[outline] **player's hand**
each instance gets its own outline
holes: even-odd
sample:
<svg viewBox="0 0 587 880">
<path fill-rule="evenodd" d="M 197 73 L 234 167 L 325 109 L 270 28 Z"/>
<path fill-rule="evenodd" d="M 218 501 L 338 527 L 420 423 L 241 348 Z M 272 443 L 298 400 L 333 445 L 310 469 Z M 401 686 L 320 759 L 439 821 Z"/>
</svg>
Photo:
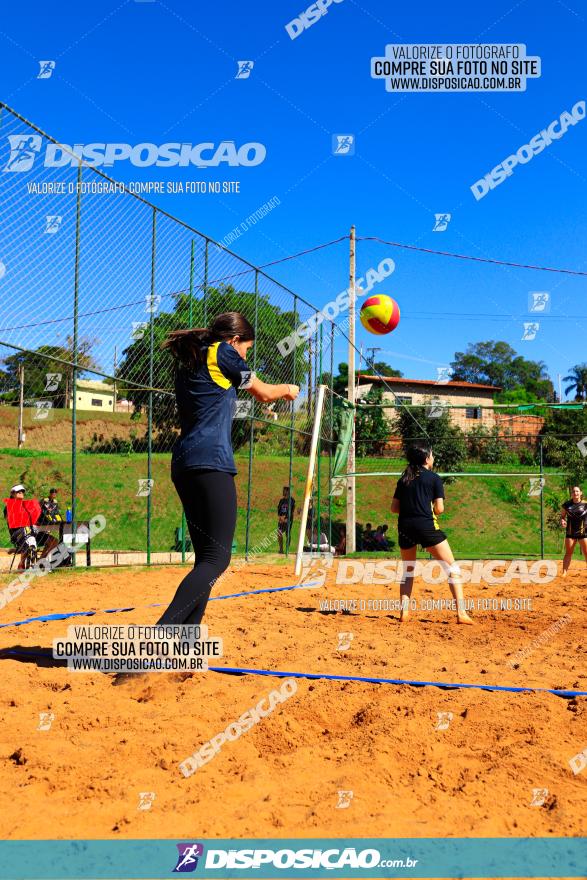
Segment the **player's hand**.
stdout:
<svg viewBox="0 0 587 880">
<path fill-rule="evenodd" d="M 284 395 L 283 399 L 292 401 L 296 399 L 299 394 L 300 390 L 299 386 L 294 384 L 288 384 L 287 387 L 288 391 Z"/>
<path fill-rule="evenodd" d="M 567 523 L 566 519 L 562 518 L 561 519 L 561 526 L 564 528 L 566 528 Z"/>
</svg>

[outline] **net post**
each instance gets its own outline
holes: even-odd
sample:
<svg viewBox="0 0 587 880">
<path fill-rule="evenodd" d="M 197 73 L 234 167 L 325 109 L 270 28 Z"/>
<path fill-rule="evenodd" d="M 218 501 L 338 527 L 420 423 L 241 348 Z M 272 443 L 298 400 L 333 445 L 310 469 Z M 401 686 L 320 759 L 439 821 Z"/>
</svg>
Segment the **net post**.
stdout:
<svg viewBox="0 0 587 880">
<path fill-rule="evenodd" d="M 295 418 L 294 401 L 291 401 L 290 408 L 290 432 L 289 455 L 289 475 L 288 479 L 290 503 L 289 512 L 291 514 L 291 505 L 293 474 L 293 460 L 294 442 Z M 293 514 L 288 521 L 288 528 L 286 532 L 286 537 L 285 556 L 289 557 L 291 534 L 293 527 Z M 297 348 L 294 348 L 292 362 L 292 384 L 296 384 L 296 368 Z M 293 324 L 293 331 L 295 332 L 297 325 L 297 309 L 298 305 L 297 296 L 294 295 Z"/>
<path fill-rule="evenodd" d="M 254 437 L 254 399 L 252 402 L 252 412 L 250 418 L 249 445 L 248 471 L 247 506 L 246 515 L 245 548 L 245 559 L 248 561 L 250 534 L 251 502 L 252 488 L 252 480 Z M 259 298 L 258 287 L 259 272 L 256 268 L 255 272 L 254 299 L 254 328 L 255 340 L 258 336 L 258 302 Z M 256 367 L 256 353 L 257 345 L 253 349 L 253 371 Z"/>
<path fill-rule="evenodd" d="M 318 391 L 312 435 L 306 482 L 304 493 L 299 535 L 298 540 L 294 573 L 298 575 L 301 573 L 304 538 L 308 513 L 310 499 L 312 492 L 312 488 L 318 442 L 320 431 L 326 386 L 320 385 Z"/>
</svg>

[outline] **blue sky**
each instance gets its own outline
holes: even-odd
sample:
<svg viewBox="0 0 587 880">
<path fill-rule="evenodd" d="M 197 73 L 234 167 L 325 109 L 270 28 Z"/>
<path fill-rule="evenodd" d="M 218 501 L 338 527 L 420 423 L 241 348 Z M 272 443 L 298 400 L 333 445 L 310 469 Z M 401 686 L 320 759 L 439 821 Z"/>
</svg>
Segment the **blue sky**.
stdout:
<svg viewBox="0 0 587 880">
<path fill-rule="evenodd" d="M 301 1 L 199 4 L 170 0 L 163 2 L 111 2 L 54 7 L 37 1 L 8 6 L 0 30 L 0 99 L 65 143 L 259 142 L 267 146 L 266 160 L 254 168 L 135 168 L 124 161 L 108 171 L 119 180 L 240 180 L 240 195 L 156 195 L 154 203 L 219 240 L 275 195 L 281 203 L 234 244 L 235 252 L 260 265 L 344 235 L 354 222 L 357 234 L 482 257 L 586 271 L 587 121 L 580 122 L 478 202 L 469 187 L 586 95 L 584 68 L 586 9 L 576 2 L 500 2 L 485 4 L 423 2 L 402 6 L 379 0 L 348 0 L 329 6 L 326 15 L 292 41 L 284 26 L 307 6 Z M 544 360 L 554 382 L 585 356 L 586 278 L 479 264 L 358 241 L 356 266 L 361 273 L 387 256 L 395 259 L 396 272 L 375 289 L 398 300 L 403 316 L 397 331 L 381 340 L 358 329 L 358 344 L 382 346 L 381 357 L 413 378 L 430 378 L 469 342 L 502 338 L 527 358 Z M 542 75 L 519 93 L 392 94 L 370 76 L 370 59 L 391 43 L 525 43 L 528 54 L 542 58 Z M 275 277 L 320 307 L 346 286 L 349 267 L 345 243 L 270 269 Z M 521 341 L 530 291 L 549 291 L 552 305 L 533 341 Z M 332 156 L 333 133 L 355 134 L 355 156 Z M 51 79 L 37 79 L 39 59 L 57 60 Z M 238 59 L 256 63 L 248 80 L 235 79 Z M 435 212 L 453 215 L 445 232 L 432 232 Z M 343 344 L 337 343 L 335 360 L 347 360 Z"/>
</svg>

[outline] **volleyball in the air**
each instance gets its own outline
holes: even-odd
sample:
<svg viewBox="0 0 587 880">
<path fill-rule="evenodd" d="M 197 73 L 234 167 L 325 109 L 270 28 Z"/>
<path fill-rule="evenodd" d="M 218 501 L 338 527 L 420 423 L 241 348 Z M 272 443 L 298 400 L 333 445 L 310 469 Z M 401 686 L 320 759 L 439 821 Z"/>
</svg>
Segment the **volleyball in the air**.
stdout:
<svg viewBox="0 0 587 880">
<path fill-rule="evenodd" d="M 397 302 L 387 295 L 375 295 L 369 297 L 363 304 L 360 311 L 360 319 L 363 326 L 367 331 L 376 335 L 384 335 L 393 331 L 398 325 L 400 318 L 400 311 Z"/>
</svg>

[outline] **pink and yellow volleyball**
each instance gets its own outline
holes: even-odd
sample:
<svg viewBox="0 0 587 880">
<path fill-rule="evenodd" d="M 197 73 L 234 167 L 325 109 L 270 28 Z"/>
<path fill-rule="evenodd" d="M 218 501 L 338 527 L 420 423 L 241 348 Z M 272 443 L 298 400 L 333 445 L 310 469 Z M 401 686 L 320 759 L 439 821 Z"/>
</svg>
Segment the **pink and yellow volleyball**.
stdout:
<svg viewBox="0 0 587 880">
<path fill-rule="evenodd" d="M 393 331 L 398 325 L 400 318 L 400 312 L 399 307 L 396 301 L 387 295 L 375 295 L 369 297 L 363 304 L 360 311 L 360 319 L 364 328 L 371 333 L 377 335 L 384 335 Z"/>
</svg>

